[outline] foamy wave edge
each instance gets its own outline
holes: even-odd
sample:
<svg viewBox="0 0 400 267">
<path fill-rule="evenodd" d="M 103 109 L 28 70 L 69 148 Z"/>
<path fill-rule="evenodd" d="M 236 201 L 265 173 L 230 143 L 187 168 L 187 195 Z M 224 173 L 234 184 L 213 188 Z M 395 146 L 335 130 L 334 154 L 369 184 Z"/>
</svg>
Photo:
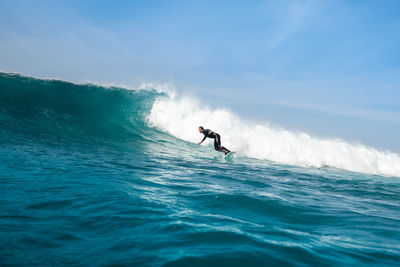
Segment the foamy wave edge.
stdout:
<svg viewBox="0 0 400 267">
<path fill-rule="evenodd" d="M 317 138 L 303 132 L 298 133 L 272 127 L 267 122 L 261 123 L 252 123 L 225 109 L 213 109 L 200 103 L 196 98 L 185 96 L 176 96 L 176 94 L 167 94 L 169 96 L 160 98 L 155 101 L 147 118 L 148 124 L 187 142 L 198 142 L 202 137 L 197 130 L 200 125 L 213 130 L 221 134 L 223 145 L 243 156 L 303 167 L 332 167 L 355 172 L 400 177 L 400 157 L 397 153 L 379 151 L 376 149 L 359 144 L 351 144 L 340 139 L 327 139 Z"/>
</svg>

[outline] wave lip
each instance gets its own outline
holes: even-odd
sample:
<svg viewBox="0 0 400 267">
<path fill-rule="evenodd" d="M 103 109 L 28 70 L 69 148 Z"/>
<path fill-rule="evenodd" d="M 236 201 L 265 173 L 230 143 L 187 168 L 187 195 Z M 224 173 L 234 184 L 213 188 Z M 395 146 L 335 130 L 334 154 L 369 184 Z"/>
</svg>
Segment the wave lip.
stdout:
<svg viewBox="0 0 400 267">
<path fill-rule="evenodd" d="M 268 123 L 251 123 L 224 109 L 212 109 L 201 104 L 196 99 L 189 97 L 182 97 L 171 96 L 159 98 L 155 101 L 147 118 L 149 124 L 188 142 L 197 142 L 202 138 L 197 131 L 197 127 L 201 125 L 214 130 L 221 134 L 223 145 L 235 151 L 244 156 L 304 167 L 331 167 L 351 171 L 372 174 L 400 177 L 400 157 L 397 153 L 379 151 L 376 149 L 359 144 L 351 144 L 339 139 L 326 139 L 316 138 L 302 132 L 297 133 L 271 127 Z"/>
</svg>

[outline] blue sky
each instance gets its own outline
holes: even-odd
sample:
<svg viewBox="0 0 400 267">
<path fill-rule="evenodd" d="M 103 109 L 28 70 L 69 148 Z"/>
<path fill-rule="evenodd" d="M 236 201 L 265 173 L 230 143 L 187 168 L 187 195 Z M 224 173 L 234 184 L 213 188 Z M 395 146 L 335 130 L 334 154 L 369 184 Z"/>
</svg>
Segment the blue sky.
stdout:
<svg viewBox="0 0 400 267">
<path fill-rule="evenodd" d="M 171 83 L 180 91 L 196 95 L 211 106 L 226 107 L 243 116 L 272 123 L 293 130 L 301 130 L 322 137 L 339 137 L 354 142 L 360 142 L 383 149 L 400 152 L 400 25 L 400 1 L 342 1 L 338 0 L 314 1 L 63 1 L 40 1 L 0 0 L 0 71 L 16 72 L 35 77 L 56 77 L 71 81 L 122 84 L 135 88 L 143 82 Z"/>
</svg>

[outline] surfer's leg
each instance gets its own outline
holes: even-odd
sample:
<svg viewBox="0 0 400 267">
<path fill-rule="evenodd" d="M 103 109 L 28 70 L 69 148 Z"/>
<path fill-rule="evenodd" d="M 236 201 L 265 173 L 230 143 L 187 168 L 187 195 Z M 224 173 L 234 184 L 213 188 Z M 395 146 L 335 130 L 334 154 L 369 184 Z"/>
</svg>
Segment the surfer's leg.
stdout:
<svg viewBox="0 0 400 267">
<path fill-rule="evenodd" d="M 229 153 L 230 152 L 232 152 L 226 148 L 222 146 L 221 147 L 221 148 L 225 154 L 225 155 Z"/>
<path fill-rule="evenodd" d="M 215 142 L 218 147 L 222 146 L 221 145 L 220 135 L 219 134 L 215 134 Z"/>
<path fill-rule="evenodd" d="M 219 151 L 224 152 L 225 156 L 226 155 L 231 151 L 229 150 L 223 146 L 221 146 L 221 139 L 219 133 L 218 135 L 218 141 L 219 147 Z"/>
<path fill-rule="evenodd" d="M 220 135 L 218 134 L 214 134 L 214 147 L 216 151 L 225 152 L 221 150 Z"/>
<path fill-rule="evenodd" d="M 226 155 L 227 154 L 230 152 L 229 150 L 222 146 L 221 145 L 221 141 L 220 136 L 219 134 L 215 134 L 215 139 L 214 144 L 215 150 L 222 152 Z"/>
<path fill-rule="evenodd" d="M 215 136 L 214 141 L 214 147 L 216 151 L 217 149 L 217 152 L 220 146 L 218 142 L 218 140 L 217 136 Z"/>
<path fill-rule="evenodd" d="M 220 146 L 218 150 L 219 151 L 223 152 L 226 156 L 227 154 L 231 151 L 226 148 L 222 146 Z"/>
</svg>

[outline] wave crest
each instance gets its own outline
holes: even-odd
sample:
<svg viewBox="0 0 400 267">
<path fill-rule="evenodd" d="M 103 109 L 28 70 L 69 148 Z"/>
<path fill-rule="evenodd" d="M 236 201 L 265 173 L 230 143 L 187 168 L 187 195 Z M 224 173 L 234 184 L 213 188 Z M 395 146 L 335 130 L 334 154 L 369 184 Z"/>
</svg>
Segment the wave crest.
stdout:
<svg viewBox="0 0 400 267">
<path fill-rule="evenodd" d="M 198 142 L 202 137 L 197 131 L 198 126 L 202 125 L 221 134 L 223 145 L 246 157 L 269 160 L 286 164 L 308 167 L 331 167 L 358 172 L 391 176 L 400 176 L 400 156 L 394 153 L 381 151 L 359 144 L 351 144 L 339 139 L 323 139 L 314 137 L 302 132 L 297 133 L 271 127 L 268 123 L 254 123 L 244 120 L 226 109 L 212 109 L 202 104 L 196 99 L 189 97 L 163 97 L 155 101 L 147 118 L 149 124 L 176 137 L 189 142 Z"/>
</svg>

